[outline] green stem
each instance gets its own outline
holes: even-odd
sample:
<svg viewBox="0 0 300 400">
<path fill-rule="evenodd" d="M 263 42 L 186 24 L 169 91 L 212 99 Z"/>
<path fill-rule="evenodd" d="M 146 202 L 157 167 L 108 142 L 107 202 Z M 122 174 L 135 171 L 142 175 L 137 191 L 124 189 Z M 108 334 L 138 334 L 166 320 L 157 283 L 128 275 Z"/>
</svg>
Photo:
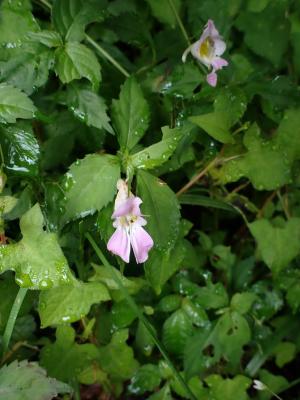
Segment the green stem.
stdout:
<svg viewBox="0 0 300 400">
<path fill-rule="evenodd" d="M 140 310 L 137 305 L 124 286 L 120 278 L 116 273 L 114 268 L 107 260 L 103 253 L 89 233 L 86 233 L 86 237 L 104 266 L 110 270 L 113 278 L 118 285 L 120 289 L 127 301 L 129 305 L 143 324 L 149 333 L 160 352 L 165 359 L 169 366 L 172 370 L 177 379 L 182 385 L 185 389 L 189 395 L 192 400 L 197 400 L 189 387 L 183 378 L 174 366 L 166 351 L 164 347 L 160 342 L 156 335 L 154 328 L 148 320 Z"/>
<path fill-rule="evenodd" d="M 127 78 L 131 75 L 113 58 L 102 46 L 101 46 L 88 35 L 86 33 L 85 37 L 88 43 L 89 43 L 102 55 L 112 64 Z"/>
<path fill-rule="evenodd" d="M 168 0 L 170 6 L 174 14 L 178 24 L 184 37 L 188 44 L 189 47 L 191 44 L 187 33 L 180 17 L 174 4 L 173 0 Z"/>
<path fill-rule="evenodd" d="M 26 288 L 20 288 L 18 292 L 12 307 L 11 310 L 6 326 L 3 336 L 3 355 L 5 354 L 8 348 L 11 338 L 15 323 L 22 304 L 28 289 Z"/>
</svg>

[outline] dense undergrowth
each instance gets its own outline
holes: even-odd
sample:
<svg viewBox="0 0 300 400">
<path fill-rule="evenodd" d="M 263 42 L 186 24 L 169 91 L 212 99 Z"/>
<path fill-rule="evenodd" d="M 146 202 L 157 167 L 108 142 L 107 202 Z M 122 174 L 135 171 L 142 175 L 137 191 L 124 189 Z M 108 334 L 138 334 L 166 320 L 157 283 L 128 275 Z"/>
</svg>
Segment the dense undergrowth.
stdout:
<svg viewBox="0 0 300 400">
<path fill-rule="evenodd" d="M 298 399 L 300 331 L 300 94 L 298 86 L 300 71 L 300 2 L 293 0 L 105 0 L 2 0 L 0 7 L 0 217 L 0 329 L 2 337 L 2 368 L 0 372 L 0 400 L 33 399 L 132 399 L 267 400 L 276 395 L 285 400 Z M 131 257 L 129 264 L 107 250 L 107 244 L 115 229 L 112 217 L 119 178 L 126 179 L 132 193 L 142 199 L 141 212 L 147 223 L 144 228 L 154 241 L 148 257 Z M 197 42 L 209 19 L 226 42 L 226 52 L 222 56 L 229 64 L 217 72 L 217 85 L 211 87 L 205 78 L 213 63 L 200 63 L 222 37 L 210 37 L 198 54 L 188 54 L 185 64 L 180 60 L 186 48 Z M 132 213 L 128 225 L 132 228 L 141 215 Z M 130 231 L 133 248 L 134 234 Z"/>
</svg>

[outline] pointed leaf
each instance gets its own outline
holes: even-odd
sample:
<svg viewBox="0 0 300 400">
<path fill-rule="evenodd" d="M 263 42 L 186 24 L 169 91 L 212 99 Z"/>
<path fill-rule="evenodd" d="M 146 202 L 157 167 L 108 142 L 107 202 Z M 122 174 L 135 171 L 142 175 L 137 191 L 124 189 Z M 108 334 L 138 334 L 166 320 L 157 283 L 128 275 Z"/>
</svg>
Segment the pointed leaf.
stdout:
<svg viewBox="0 0 300 400">
<path fill-rule="evenodd" d="M 31 100 L 22 92 L 18 89 L 10 85 L 3 83 L 0 86 L 0 123 L 15 123 L 17 118 L 29 119 L 33 118 L 36 108 Z"/>
</svg>

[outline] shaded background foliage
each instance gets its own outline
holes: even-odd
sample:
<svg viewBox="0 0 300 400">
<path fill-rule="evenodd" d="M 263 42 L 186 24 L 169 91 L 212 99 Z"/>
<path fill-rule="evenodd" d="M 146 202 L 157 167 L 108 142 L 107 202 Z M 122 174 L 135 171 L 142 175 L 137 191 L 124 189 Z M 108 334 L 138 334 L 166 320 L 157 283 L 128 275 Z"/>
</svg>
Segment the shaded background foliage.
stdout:
<svg viewBox="0 0 300 400">
<path fill-rule="evenodd" d="M 29 289 L 17 318 L 9 348 L 4 352 L 0 374 L 0 398 L 20 400 L 25 392 L 32 399 L 50 399 L 60 393 L 62 398 L 108 398 L 240 400 L 272 398 L 270 391 L 254 391 L 251 379 L 257 378 L 286 400 L 298 397 L 300 279 L 299 266 L 300 240 L 300 96 L 298 84 L 300 69 L 300 6 L 297 0 L 112 0 L 40 0 L 2 0 L 0 7 L 0 120 L 1 167 L 0 184 L 0 297 L 0 332 L 2 336 L 19 286 Z M 156 243 L 143 267 L 132 262 L 126 266 L 106 252 L 106 243 L 113 231 L 111 220 L 117 178 L 127 175 L 132 180 L 132 190 L 143 199 L 142 211 L 148 218 L 147 229 Z M 227 44 L 228 67 L 220 71 L 217 89 L 208 86 L 203 71 L 191 57 L 182 65 L 181 56 L 188 44 L 178 25 L 179 15 L 191 41 L 197 40 L 208 19 L 212 18 Z M 86 235 L 89 231 L 108 260 L 100 262 Z M 159 345 L 170 355 L 171 363 L 162 356 L 150 332 L 157 336 Z M 112 276 L 108 262 L 115 266 L 116 281 Z M 130 306 L 128 295 L 133 299 L 138 311 Z M 143 323 L 145 316 L 151 324 L 152 330 Z M 178 379 L 178 371 L 186 384 Z"/>
</svg>

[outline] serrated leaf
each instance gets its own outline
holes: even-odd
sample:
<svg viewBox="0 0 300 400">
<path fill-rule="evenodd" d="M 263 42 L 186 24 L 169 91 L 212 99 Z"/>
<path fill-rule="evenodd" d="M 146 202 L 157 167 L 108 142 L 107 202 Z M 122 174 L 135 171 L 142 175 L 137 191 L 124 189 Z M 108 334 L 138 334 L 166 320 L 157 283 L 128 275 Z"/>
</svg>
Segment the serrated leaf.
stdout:
<svg viewBox="0 0 300 400">
<path fill-rule="evenodd" d="M 22 287 L 41 290 L 66 284 L 70 284 L 74 279 L 69 269 L 67 261 L 59 245 L 55 233 L 48 233 L 43 230 L 43 216 L 38 203 L 22 216 L 20 223 L 21 232 L 23 237 L 20 241 L 14 244 L 4 245 L 0 245 L 0 273 L 9 270 L 13 270 L 16 274 L 15 279 L 17 284 Z"/>
<path fill-rule="evenodd" d="M 112 109 L 112 117 L 114 126 L 117 133 L 117 137 L 121 148 L 131 150 L 139 141 L 144 135 L 149 123 L 149 110 L 148 105 L 144 99 L 142 91 L 135 79 L 132 77 L 127 79 L 121 89 L 119 100 L 113 100 Z"/>
<path fill-rule="evenodd" d="M 177 128 L 171 129 L 167 126 L 162 128 L 163 136 L 161 141 L 154 144 L 132 155 L 131 160 L 133 167 L 137 168 L 146 169 L 151 169 L 159 166 L 166 162 L 176 149 L 177 146 L 184 133 L 181 128 Z"/>
<path fill-rule="evenodd" d="M 125 343 L 128 338 L 128 330 L 121 330 L 115 333 L 114 332 L 111 342 L 106 346 L 99 348 L 99 358 L 100 364 L 105 372 L 107 372 L 112 378 L 120 380 L 125 380 L 130 379 L 138 368 L 139 365 L 137 361 L 134 357 L 133 349 Z"/>
<path fill-rule="evenodd" d="M 0 86 L 0 123 L 15 123 L 17 118 L 29 119 L 33 118 L 36 108 L 30 98 L 28 98 L 26 94 L 20 91 L 19 89 L 7 84 L 3 83 Z"/>
<path fill-rule="evenodd" d="M 153 239 L 155 247 L 159 250 L 166 250 L 174 246 L 179 230 L 179 224 L 180 214 L 178 201 L 174 192 L 163 182 L 161 180 L 146 172 L 142 171 L 138 172 L 137 184 L 138 194 L 143 201 L 142 210 L 143 214 L 147 215 L 147 231 L 149 232 Z"/>
<path fill-rule="evenodd" d="M 5 169 L 17 175 L 34 177 L 38 175 L 39 171 L 40 150 L 38 142 L 35 136 L 34 136 L 31 124 L 24 122 L 19 122 L 14 125 L 4 126 L 0 127 L 0 144 L 1 144 L 4 157 Z"/>
<path fill-rule="evenodd" d="M 146 393 L 144 392 L 153 391 L 160 385 L 161 379 L 159 370 L 156 365 L 150 364 L 144 364 L 138 369 L 131 379 L 130 383 L 128 387 L 129 392 L 135 395 L 140 395 Z"/>
<path fill-rule="evenodd" d="M 107 107 L 105 103 L 103 98 L 87 88 L 81 87 L 78 85 L 73 84 L 68 87 L 66 95 L 66 102 L 70 111 L 74 114 L 75 117 L 79 119 L 88 126 L 92 126 L 99 129 L 104 129 L 110 133 L 114 133 L 109 123 L 110 119 L 106 113 Z"/>
<path fill-rule="evenodd" d="M 252 234 L 256 239 L 259 251 L 263 260 L 268 266 L 274 274 L 276 274 L 288 266 L 288 265 L 300 252 L 300 218 L 294 217 L 285 222 L 281 227 L 272 226 L 271 222 L 265 219 L 258 220 L 248 225 Z"/>
<path fill-rule="evenodd" d="M 72 391 L 70 386 L 47 376 L 47 372 L 34 362 L 29 362 L 26 360 L 19 361 L 21 362 L 15 361 L 8 365 L 3 366 L 0 371 L 0 398 L 4 400 L 22 400 L 26 399 L 45 400 L 50 400 L 57 396 L 60 393 L 71 393 Z"/>
<path fill-rule="evenodd" d="M 65 222 L 91 214 L 98 210 L 99 211 L 109 203 L 113 198 L 116 191 L 116 184 L 120 174 L 120 168 L 118 159 L 114 156 L 93 154 L 95 155 L 88 155 L 83 159 L 72 164 L 68 172 L 65 176 L 63 187 L 65 194 L 65 207 L 66 211 L 63 217 L 63 222 Z"/>
<path fill-rule="evenodd" d="M 74 80 L 85 78 L 90 81 L 95 89 L 97 89 L 101 80 L 100 65 L 94 53 L 86 46 L 77 42 L 67 42 L 64 46 L 56 49 L 55 54 L 55 72 L 63 83 L 68 83 Z"/>
<path fill-rule="evenodd" d="M 58 32 L 54 31 L 46 30 L 41 30 L 43 31 L 35 32 L 29 32 L 27 36 L 28 36 L 28 38 L 34 41 L 36 41 L 50 48 L 54 47 L 58 47 L 63 45 L 63 42 L 61 37 Z"/>
<path fill-rule="evenodd" d="M 53 25 L 64 38 L 69 41 L 81 41 L 84 37 L 84 33 L 86 25 L 95 21 L 102 21 L 106 4 L 106 1 L 96 0 L 56 0 L 53 2 L 52 13 L 52 17 Z"/>
<path fill-rule="evenodd" d="M 48 344 L 42 348 L 40 355 L 40 364 L 47 369 L 49 375 L 66 382 L 71 380 L 78 376 L 80 372 L 87 368 L 92 362 L 97 360 L 100 355 L 96 346 L 92 344 L 78 344 L 74 342 L 75 338 L 75 330 L 70 326 L 59 326 L 56 331 L 56 339 L 55 343 Z"/>
<path fill-rule="evenodd" d="M 92 304 L 110 300 L 110 296 L 105 286 L 98 282 L 83 283 L 78 281 L 74 286 L 64 286 L 40 292 L 39 305 L 38 309 L 41 320 L 42 328 L 52 325 L 62 324 L 67 322 L 71 323 L 76 321 L 87 315 Z"/>
</svg>

